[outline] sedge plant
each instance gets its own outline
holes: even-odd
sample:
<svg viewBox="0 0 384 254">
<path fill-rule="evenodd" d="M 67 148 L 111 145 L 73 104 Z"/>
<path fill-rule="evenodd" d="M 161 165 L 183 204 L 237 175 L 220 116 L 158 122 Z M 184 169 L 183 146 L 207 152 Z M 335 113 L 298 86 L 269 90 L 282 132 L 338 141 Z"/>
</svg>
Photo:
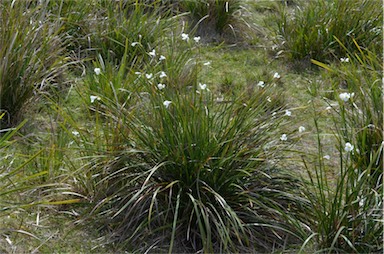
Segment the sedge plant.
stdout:
<svg viewBox="0 0 384 254">
<path fill-rule="evenodd" d="M 269 89 L 259 89 L 251 96 L 241 96 L 224 101 L 217 101 L 206 85 L 198 82 L 198 75 L 187 56 L 184 65 L 189 71 L 178 72 L 179 67 L 172 67 L 172 62 L 167 62 L 163 67 L 166 73 L 171 73 L 165 86 L 159 86 L 161 71 L 152 78 L 149 67 L 139 78 L 132 70 L 129 75 L 140 83 L 129 82 L 122 90 L 131 91 L 127 101 L 121 101 L 110 93 L 100 94 L 100 100 L 94 100 L 92 106 L 96 120 L 100 119 L 101 132 L 104 138 L 94 140 L 107 141 L 89 163 L 80 171 L 90 176 L 82 181 L 86 186 L 94 186 L 91 200 L 93 208 L 88 217 L 97 219 L 100 230 L 108 236 L 106 242 L 122 244 L 126 250 L 137 251 L 154 248 L 171 251 L 248 251 L 255 248 L 267 250 L 273 247 L 283 248 L 286 243 L 300 241 L 306 233 L 300 219 L 307 203 L 296 195 L 300 190 L 300 182 L 293 176 L 274 166 L 272 162 L 285 146 L 281 139 L 280 126 L 284 118 L 271 114 L 280 108 L 269 96 Z M 99 87 L 114 85 L 112 72 L 106 71 Z M 176 80 L 182 80 L 175 75 L 187 75 L 181 86 Z M 152 74 L 157 73 L 158 64 L 154 64 Z"/>
</svg>

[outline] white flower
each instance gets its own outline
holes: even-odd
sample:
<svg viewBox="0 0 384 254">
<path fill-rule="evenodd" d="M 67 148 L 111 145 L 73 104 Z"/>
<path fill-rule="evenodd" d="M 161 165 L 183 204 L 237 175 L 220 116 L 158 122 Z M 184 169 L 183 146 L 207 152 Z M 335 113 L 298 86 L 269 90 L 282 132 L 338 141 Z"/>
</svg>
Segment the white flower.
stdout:
<svg viewBox="0 0 384 254">
<path fill-rule="evenodd" d="M 374 128 L 372 129 L 376 128 L 375 125 L 371 124 L 369 124 L 368 123 L 367 128 Z"/>
<path fill-rule="evenodd" d="M 349 62 L 349 58 L 347 57 L 345 58 L 340 58 L 340 61 L 343 62 L 348 63 Z"/>
<path fill-rule="evenodd" d="M 157 86 L 159 90 L 161 90 L 165 88 L 167 86 L 164 84 L 159 83 Z"/>
<path fill-rule="evenodd" d="M 300 126 L 299 129 L 300 134 L 301 133 L 305 131 L 307 129 L 303 126 Z"/>
<path fill-rule="evenodd" d="M 339 96 L 339 98 L 345 102 L 346 102 L 355 94 L 347 93 L 341 93 Z"/>
<path fill-rule="evenodd" d="M 193 38 L 196 43 L 198 43 L 200 41 L 201 37 L 199 36 Z"/>
<path fill-rule="evenodd" d="M 275 72 L 273 76 L 273 78 L 278 79 L 280 79 L 282 77 L 278 74 L 280 73 Z"/>
<path fill-rule="evenodd" d="M 134 47 L 140 43 L 138 42 L 135 42 L 131 43 L 131 46 Z"/>
<path fill-rule="evenodd" d="M 370 32 L 378 34 L 381 34 L 381 28 L 379 27 L 375 27 L 371 29 L 370 28 Z"/>
<path fill-rule="evenodd" d="M 211 64 L 211 62 L 209 61 L 207 62 L 206 62 L 202 65 L 207 66 Z"/>
<path fill-rule="evenodd" d="M 358 197 L 357 200 L 359 200 L 359 207 L 363 207 L 365 203 L 366 198 L 362 197 Z"/>
<path fill-rule="evenodd" d="M 282 134 L 282 136 L 280 138 L 281 141 L 286 141 L 287 139 L 287 135 L 286 134 Z"/>
<path fill-rule="evenodd" d="M 262 88 L 266 87 L 265 86 L 265 82 L 264 81 L 260 81 L 257 83 L 257 87 L 258 86 Z"/>
<path fill-rule="evenodd" d="M 166 57 L 162 55 L 159 57 L 159 61 L 162 61 L 166 59 Z"/>
<path fill-rule="evenodd" d="M 79 132 L 77 131 L 72 131 L 72 133 L 74 136 L 78 136 L 79 134 Z"/>
<path fill-rule="evenodd" d="M 207 86 L 206 84 L 199 83 L 199 86 L 201 90 L 205 90 Z"/>
<path fill-rule="evenodd" d="M 354 147 L 351 143 L 347 142 L 345 145 L 344 151 L 345 150 L 347 152 L 352 152 L 354 148 Z"/>
<path fill-rule="evenodd" d="M 153 76 L 153 74 L 151 73 L 149 74 L 145 74 L 145 75 L 147 79 L 151 79 Z"/>
<path fill-rule="evenodd" d="M 330 155 L 326 155 L 322 157 L 325 158 L 323 159 L 330 160 Z"/>
<path fill-rule="evenodd" d="M 98 96 L 91 95 L 90 98 L 91 103 L 94 103 L 95 100 L 100 100 L 100 97 Z"/>
<path fill-rule="evenodd" d="M 94 72 L 96 75 L 100 75 L 101 73 L 101 69 L 99 68 L 94 68 Z"/>
<path fill-rule="evenodd" d="M 152 51 L 148 53 L 149 55 L 155 57 L 156 56 L 156 52 L 154 48 Z"/>
<path fill-rule="evenodd" d="M 5 241 L 6 239 L 7 243 L 13 247 L 13 244 L 9 237 L 10 236 L 6 236 Z"/>
<path fill-rule="evenodd" d="M 184 33 L 181 34 L 182 40 L 189 41 L 189 35 Z"/>
<path fill-rule="evenodd" d="M 163 104 L 167 109 L 169 107 L 172 102 L 168 100 L 165 100 L 163 103 Z"/>
<path fill-rule="evenodd" d="M 163 71 L 161 71 L 159 77 L 162 78 L 167 77 L 166 73 Z"/>
<path fill-rule="evenodd" d="M 267 100 L 270 104 L 272 101 L 270 97 L 268 95 Z"/>
<path fill-rule="evenodd" d="M 285 112 L 286 117 L 287 116 L 291 116 L 292 115 L 291 111 L 287 110 Z"/>
<path fill-rule="evenodd" d="M 141 72 L 135 72 L 136 75 L 141 75 Z"/>
</svg>

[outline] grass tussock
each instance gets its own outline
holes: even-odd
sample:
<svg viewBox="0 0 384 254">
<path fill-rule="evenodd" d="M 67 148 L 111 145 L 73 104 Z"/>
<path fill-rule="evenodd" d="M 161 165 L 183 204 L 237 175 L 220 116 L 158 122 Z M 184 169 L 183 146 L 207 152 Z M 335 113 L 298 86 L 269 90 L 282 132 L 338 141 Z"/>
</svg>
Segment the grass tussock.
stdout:
<svg viewBox="0 0 384 254">
<path fill-rule="evenodd" d="M 9 2 L 5 1 L 0 4 L 1 19 L 0 36 L 0 57 L 2 60 L 0 64 L 0 104 L 1 112 L 6 114 L 1 121 L 1 126 L 4 127 L 16 126 L 23 119 L 22 115 L 28 103 L 37 99 L 36 95 L 40 92 L 44 92 L 56 86 L 65 68 L 65 63 L 68 60 L 62 55 L 63 49 L 63 39 L 59 33 L 62 25 L 58 22 L 51 22 L 49 19 L 50 14 L 45 10 L 43 5 L 29 6 L 28 2 Z"/>
<path fill-rule="evenodd" d="M 178 6 L 181 12 L 186 12 L 189 25 L 192 30 L 196 35 L 201 36 L 204 42 L 222 42 L 220 41 L 234 42 L 239 41 L 247 36 L 251 36 L 252 27 L 246 19 L 244 13 L 248 13 L 241 0 L 231 0 L 227 1 L 217 0 L 209 0 L 201 1 L 193 0 L 191 1 L 179 1 Z"/>
<path fill-rule="evenodd" d="M 340 40 L 343 45 L 352 53 L 358 52 L 352 40 L 356 40 L 360 47 L 369 48 L 371 51 L 378 52 L 382 50 L 382 28 L 383 16 L 380 1 L 361 0 L 340 0 L 330 1 L 322 0 L 320 1 L 299 1 L 296 7 L 291 11 L 291 9 L 281 9 L 276 19 L 277 30 L 276 35 L 277 42 L 290 60 L 315 59 L 319 61 L 330 61 L 344 57 L 344 50 L 337 40 Z"/>
<path fill-rule="evenodd" d="M 270 117 L 268 102 L 262 93 L 254 94 L 254 98 L 245 105 L 239 102 L 217 104 L 205 90 L 201 90 L 200 94 L 164 93 L 153 90 L 150 94 L 150 100 L 124 118 L 129 129 L 126 143 L 132 146 L 123 151 L 107 165 L 96 184 L 100 187 L 98 200 L 93 215 L 100 219 L 109 217 L 111 220 L 104 221 L 104 227 L 113 228 L 112 236 L 114 241 L 125 241 L 130 247 L 140 239 L 146 239 L 150 236 L 156 239 L 163 234 L 170 243 L 170 252 L 176 243 L 180 244 L 190 251 L 234 251 L 239 246 L 249 247 L 250 242 L 268 250 L 272 244 L 280 244 L 273 234 L 278 234 L 283 240 L 289 236 L 296 238 L 302 237 L 291 224 L 298 223 L 294 210 L 305 206 L 305 202 L 294 205 L 294 193 L 300 184 L 292 176 L 286 175 L 270 165 L 268 160 L 275 154 L 280 142 L 278 133 L 272 133 L 281 120 Z M 279 187 L 280 182 L 291 183 Z"/>
</svg>

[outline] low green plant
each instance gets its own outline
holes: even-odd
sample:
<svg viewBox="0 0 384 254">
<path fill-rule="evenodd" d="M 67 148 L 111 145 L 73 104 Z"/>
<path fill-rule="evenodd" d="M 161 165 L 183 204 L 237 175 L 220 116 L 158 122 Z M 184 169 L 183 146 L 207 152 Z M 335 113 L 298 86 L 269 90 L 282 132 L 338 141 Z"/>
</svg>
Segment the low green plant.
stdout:
<svg viewBox="0 0 384 254">
<path fill-rule="evenodd" d="M 326 76 L 331 76 L 337 104 L 328 102 L 330 108 L 334 110 L 332 119 L 334 126 L 335 138 L 339 154 L 339 167 L 334 169 L 335 179 L 330 178 L 329 169 L 324 162 L 322 143 L 318 135 L 318 160 L 314 168 L 308 167 L 309 182 L 307 196 L 312 203 L 313 234 L 307 239 L 306 243 L 315 237 L 317 244 L 317 248 L 322 252 L 336 253 L 365 252 L 382 252 L 383 230 L 383 174 L 382 170 L 383 160 L 383 103 L 382 98 L 383 94 L 381 64 L 381 56 L 361 48 L 354 40 L 358 53 L 348 52 L 345 56 L 349 59 L 336 66 L 329 66 L 316 61 L 312 61 L 327 70 Z M 315 124 L 319 133 L 318 120 L 316 115 Z M 345 83 L 345 87 L 338 86 Z M 341 42 L 341 46 L 347 49 Z"/>
<path fill-rule="evenodd" d="M 282 49 L 290 60 L 303 60 L 315 59 L 319 61 L 328 62 L 343 57 L 344 50 L 336 40 L 337 37 L 349 51 L 354 52 L 357 50 L 352 42 L 352 38 L 356 40 L 362 48 L 366 48 L 377 52 L 381 50 L 382 46 L 382 31 L 383 15 L 381 11 L 381 5 L 379 1 L 361 0 L 322 0 L 318 1 L 302 1 L 292 10 L 289 8 L 282 8 L 279 14 L 276 18 L 277 30 L 276 38 Z"/>
<path fill-rule="evenodd" d="M 63 72 L 66 60 L 61 54 L 63 49 L 61 38 L 57 35 L 60 28 L 60 24 L 47 22 L 46 18 L 48 14 L 44 8 L 43 4 L 33 7 L 28 7 L 28 2 L 17 1 L 12 2 L 5 1 L 0 4 L 0 17 L 1 21 L 0 32 L 0 58 L 2 59 L 0 65 L 0 112 L 7 114 L 1 121 L 1 127 L 16 126 L 22 119 L 23 110 L 27 104 L 40 91 L 46 91 L 56 85 L 58 76 Z"/>
</svg>

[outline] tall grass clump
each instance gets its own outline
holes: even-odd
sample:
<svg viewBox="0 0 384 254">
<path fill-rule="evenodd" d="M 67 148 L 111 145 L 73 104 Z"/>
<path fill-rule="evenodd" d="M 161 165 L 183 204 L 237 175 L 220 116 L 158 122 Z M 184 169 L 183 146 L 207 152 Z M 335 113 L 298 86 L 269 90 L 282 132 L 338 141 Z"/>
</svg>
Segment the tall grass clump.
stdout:
<svg viewBox="0 0 384 254">
<path fill-rule="evenodd" d="M 116 243 L 127 251 L 153 250 L 158 251 L 248 251 L 257 248 L 268 250 L 272 248 L 283 248 L 290 243 L 296 243 L 304 238 L 306 233 L 300 219 L 308 203 L 298 197 L 301 185 L 294 175 L 277 167 L 275 163 L 286 143 L 280 140 L 284 120 L 278 112 L 283 106 L 271 96 L 273 87 L 253 91 L 253 96 L 245 95 L 218 101 L 208 85 L 201 83 L 198 71 L 199 62 L 193 58 L 188 47 L 180 53 L 172 47 L 163 53 L 166 59 L 159 60 L 158 54 L 142 69 L 121 60 L 118 67 L 100 57 L 78 91 L 88 109 L 86 126 L 79 125 L 72 116 L 59 109 L 68 125 L 63 125 L 68 134 L 75 130 L 73 149 L 80 156 L 74 166 L 73 176 L 76 180 L 73 184 L 76 191 L 88 200 L 92 209 L 84 219 L 97 224 L 100 234 L 105 235 L 106 243 Z M 180 35 L 172 39 L 180 48 L 192 46 L 191 42 L 184 41 Z M 129 59 L 126 49 L 123 59 Z"/>
<path fill-rule="evenodd" d="M 34 189 L 34 186 L 29 185 L 28 183 L 32 182 L 40 177 L 40 174 L 35 174 L 26 175 L 24 171 L 24 167 L 29 164 L 39 154 L 37 154 L 17 165 L 19 161 L 15 161 L 15 151 L 9 149 L 10 146 L 15 143 L 12 139 L 24 125 L 26 121 L 22 121 L 17 127 L 9 129 L 0 129 L 0 159 L 2 163 L 0 165 L 0 217 L 1 221 L 0 226 L 0 232 L 8 244 L 3 244 L 0 248 L 1 251 L 6 252 L 11 249 L 15 248 L 8 235 L 13 232 L 29 234 L 30 236 L 34 236 L 24 230 L 19 230 L 22 226 L 23 222 L 18 222 L 17 228 L 13 228 L 5 223 L 5 217 L 13 213 L 18 213 L 27 207 L 31 206 L 34 200 L 25 196 L 26 192 Z M 5 112 L 0 115 L 0 120 L 5 116 Z"/>
<path fill-rule="evenodd" d="M 330 107 L 333 111 L 333 119 L 336 142 L 339 153 L 339 168 L 331 169 L 326 166 L 322 158 L 324 153 L 320 139 L 318 139 L 319 153 L 319 159 L 314 170 L 310 167 L 308 171 L 311 183 L 307 194 L 313 205 L 314 234 L 308 240 L 313 237 L 317 240 L 317 248 L 325 252 L 348 253 L 352 252 L 363 253 L 382 252 L 383 233 L 383 174 L 382 170 L 383 162 L 383 96 L 381 56 L 361 48 L 354 40 L 358 53 L 346 52 L 348 60 L 337 66 L 328 66 L 319 62 L 313 61 L 328 71 L 327 75 L 332 77 L 336 103 L 329 103 Z M 330 178 L 329 170 L 334 171 L 334 179 Z M 339 87 L 342 83 L 345 87 Z M 317 119 L 315 123 L 318 128 Z"/>
<path fill-rule="evenodd" d="M 243 101 L 239 98 L 227 103 L 217 103 L 205 88 L 195 84 L 181 92 L 170 88 L 160 91 L 153 87 L 148 87 L 148 95 L 144 96 L 141 103 L 127 111 L 121 108 L 116 114 L 122 122 L 120 136 L 125 138 L 125 149 L 115 153 L 114 159 L 97 171 L 99 175 L 94 180 L 98 190 L 94 199 L 95 205 L 90 217 L 95 217 L 103 230 L 112 231 L 109 241 L 122 243 L 129 250 L 148 248 L 168 248 L 170 252 L 174 250 L 199 251 L 237 251 L 258 248 L 265 249 L 282 247 L 288 242 L 300 240 L 304 233 L 297 217 L 305 206 L 305 201 L 296 197 L 296 192 L 300 192 L 300 184 L 292 175 L 286 174 L 271 164 L 269 160 L 277 157 L 278 149 L 281 145 L 279 129 L 280 119 L 271 117 L 269 109 L 273 103 L 269 103 L 263 92 L 256 93 L 251 100 Z M 137 242 L 144 243 L 137 247 Z"/>
<path fill-rule="evenodd" d="M 378 52 L 382 47 L 382 31 L 383 15 L 380 1 L 362 0 L 321 0 L 317 1 L 300 1 L 296 7 L 291 11 L 291 9 L 283 8 L 276 18 L 277 28 L 277 33 L 276 38 L 281 47 L 286 53 L 287 57 L 292 60 L 303 60 L 315 59 L 326 62 L 343 57 L 344 50 L 336 40 L 337 37 L 349 51 L 356 52 L 357 50 L 352 42 L 352 38 L 356 40 L 360 46 Z"/>
<path fill-rule="evenodd" d="M 7 114 L 1 121 L 1 126 L 15 126 L 21 120 L 23 111 L 28 102 L 32 100 L 39 91 L 46 91 L 57 83 L 57 79 L 64 69 L 65 58 L 61 54 L 63 49 L 62 45 L 62 41 L 58 33 L 60 29 L 60 24 L 53 22 L 47 22 L 47 14 L 43 4 L 32 7 L 28 7 L 28 2 L 20 1 L 11 2 L 6 1 L 0 3 L 0 17 L 1 21 L 0 30 L 0 59 L 2 59 L 0 65 L 0 111 Z"/>
<path fill-rule="evenodd" d="M 196 0 L 190 1 L 179 1 L 178 6 L 182 12 L 188 12 L 190 26 L 198 36 L 202 36 L 203 40 L 208 42 L 213 41 L 220 41 L 226 38 L 235 37 L 239 37 L 241 38 L 244 33 L 249 27 L 247 23 L 241 16 L 243 9 L 242 0 L 206 0 L 202 1 Z"/>
<path fill-rule="evenodd" d="M 115 60 L 107 51 L 100 51 L 92 66 L 87 66 L 87 72 L 83 80 L 76 85 L 76 99 L 84 108 L 65 108 L 52 102 L 53 109 L 59 113 L 60 136 L 54 137 L 52 152 L 59 159 L 42 160 L 41 164 L 66 173 L 63 177 L 53 175 L 60 180 L 64 179 L 74 187 L 71 191 L 63 187 L 64 193 L 76 193 L 93 208 L 85 218 L 97 225 L 108 243 L 121 243 L 125 250 L 140 251 L 147 249 L 177 251 L 233 251 L 250 250 L 256 247 L 263 249 L 282 248 L 289 243 L 299 241 L 306 235 L 299 220 L 307 204 L 304 199 L 296 198 L 301 186 L 295 177 L 280 169 L 274 164 L 286 144 L 280 140 L 282 119 L 275 113 L 283 107 L 270 90 L 259 88 L 242 96 L 217 101 L 207 85 L 201 83 L 198 71 L 202 63 L 190 54 L 201 45 L 197 40 L 184 40 L 183 35 L 170 33 L 173 37 L 147 48 L 139 44 L 132 45 L 131 38 L 122 38 L 123 57 Z M 79 109 L 84 115 L 78 116 Z"/>
</svg>

